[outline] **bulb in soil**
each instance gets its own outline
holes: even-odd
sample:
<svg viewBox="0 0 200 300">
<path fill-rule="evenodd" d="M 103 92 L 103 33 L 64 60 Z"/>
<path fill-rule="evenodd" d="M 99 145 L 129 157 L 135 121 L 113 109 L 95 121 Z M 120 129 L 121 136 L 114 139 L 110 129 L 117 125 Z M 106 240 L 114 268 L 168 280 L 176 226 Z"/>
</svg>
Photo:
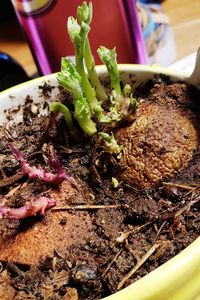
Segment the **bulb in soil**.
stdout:
<svg viewBox="0 0 200 300">
<path fill-rule="evenodd" d="M 142 102 L 137 110 L 134 123 L 127 127 L 119 129 L 116 133 L 115 136 L 119 144 L 124 146 L 124 160 L 126 168 L 119 176 L 124 182 L 139 188 L 149 188 L 156 185 L 165 178 L 172 177 L 172 175 L 186 167 L 189 161 L 192 157 L 194 151 L 197 147 L 198 139 L 196 129 L 190 113 L 185 110 L 180 109 L 177 105 L 165 105 L 162 103 Z"/>
</svg>

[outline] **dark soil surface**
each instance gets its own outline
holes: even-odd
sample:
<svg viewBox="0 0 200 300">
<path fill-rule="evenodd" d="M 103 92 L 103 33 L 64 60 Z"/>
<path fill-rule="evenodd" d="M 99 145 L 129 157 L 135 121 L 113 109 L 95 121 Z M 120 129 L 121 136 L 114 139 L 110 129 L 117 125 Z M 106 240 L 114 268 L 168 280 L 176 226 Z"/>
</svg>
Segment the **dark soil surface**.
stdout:
<svg viewBox="0 0 200 300">
<path fill-rule="evenodd" d="M 45 217 L 37 216 L 21 220 L 0 219 L 0 299 L 42 299 L 55 300 L 60 299 L 85 300 L 99 299 L 111 294 L 131 284 L 167 261 L 193 242 L 200 235 L 200 146 L 199 142 L 200 124 L 199 109 L 197 105 L 200 95 L 192 88 L 183 83 L 172 83 L 166 78 L 162 79 L 159 77 L 137 90 L 136 96 L 140 102 L 131 131 L 138 127 L 141 111 L 145 114 L 151 113 L 150 104 L 158 114 L 158 117 L 148 117 L 149 123 L 156 128 L 162 128 L 158 136 L 148 128 L 142 131 L 143 136 L 133 134 L 136 146 L 129 155 L 138 156 L 138 161 L 146 165 L 148 172 L 156 172 L 153 177 L 144 172 L 140 174 L 139 164 L 132 159 L 128 165 L 117 163 L 115 158 L 103 153 L 96 138 L 89 140 L 84 139 L 77 143 L 71 143 L 61 115 L 55 115 L 39 118 L 30 115 L 28 107 L 24 107 L 24 123 L 16 126 L 8 124 L 0 129 L 0 194 L 5 203 L 12 207 L 19 207 L 34 197 L 44 196 L 57 200 L 57 206 L 47 211 Z M 22 151 L 25 157 L 32 166 L 40 164 L 46 166 L 44 160 L 44 151 L 49 145 L 53 145 L 65 170 L 74 179 L 75 185 L 65 181 L 58 186 L 53 187 L 38 180 L 29 180 L 23 175 L 18 163 L 6 145 L 9 141 Z M 140 268 L 129 278 L 128 274 L 148 252 L 152 252 Z M 114 129 L 119 141 L 123 143 L 124 135 L 128 125 L 124 125 L 119 129 Z M 116 188 L 112 186 L 112 177 L 117 177 L 120 183 Z M 176 138 L 180 146 L 177 151 L 173 143 Z M 167 115 L 166 121 L 167 127 L 163 126 L 164 115 Z M 153 161 L 157 168 L 151 168 Z M 169 136 L 165 140 L 165 134 L 169 132 Z M 169 142 L 172 134 L 173 141 Z M 178 138 L 183 134 L 185 138 Z M 131 168 L 135 168 L 131 173 Z"/>
</svg>

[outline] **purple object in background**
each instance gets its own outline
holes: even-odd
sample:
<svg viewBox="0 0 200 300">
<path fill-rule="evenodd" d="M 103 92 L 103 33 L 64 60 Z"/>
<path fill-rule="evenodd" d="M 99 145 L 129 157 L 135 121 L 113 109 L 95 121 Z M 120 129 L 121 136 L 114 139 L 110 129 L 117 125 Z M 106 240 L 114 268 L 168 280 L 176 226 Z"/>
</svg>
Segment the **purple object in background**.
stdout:
<svg viewBox="0 0 200 300">
<path fill-rule="evenodd" d="M 148 64 L 148 56 L 146 47 L 142 30 L 138 14 L 136 2 L 135 0 L 124 0 L 124 5 L 128 22 L 129 26 L 130 34 L 132 38 L 132 41 L 136 43 L 136 49 L 135 53 L 136 57 L 136 60 L 138 64 Z"/>
<path fill-rule="evenodd" d="M 67 17 L 71 15 L 75 16 L 77 6 L 82 4 L 82 0 L 65 1 L 51 0 L 11 0 L 15 9 L 18 19 L 27 38 L 40 75 L 44 75 L 59 71 L 60 67 L 60 61 L 62 56 L 74 56 L 74 48 L 68 36 L 66 27 Z M 90 33 L 90 38 L 92 49 L 97 64 L 101 63 L 96 51 L 100 44 L 110 48 L 116 46 L 118 55 L 118 63 L 131 63 L 148 64 L 147 52 L 138 16 L 136 3 L 135 0 L 108 0 L 105 5 L 104 1 L 92 0 L 93 6 L 93 14 L 92 29 Z"/>
</svg>

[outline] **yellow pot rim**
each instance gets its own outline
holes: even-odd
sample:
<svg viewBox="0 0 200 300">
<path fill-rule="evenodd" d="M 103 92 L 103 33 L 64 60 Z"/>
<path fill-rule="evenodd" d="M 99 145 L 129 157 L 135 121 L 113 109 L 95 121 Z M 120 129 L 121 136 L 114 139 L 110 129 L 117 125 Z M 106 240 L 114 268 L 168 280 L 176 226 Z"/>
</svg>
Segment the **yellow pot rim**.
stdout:
<svg viewBox="0 0 200 300">
<path fill-rule="evenodd" d="M 128 64 L 118 64 L 119 70 L 120 71 L 137 71 L 154 73 L 159 74 L 159 73 L 168 75 L 170 76 L 183 78 L 187 79 L 189 76 L 189 74 L 183 72 L 177 71 L 159 66 L 157 65 L 148 65 Z M 19 84 L 9 88 L 1 92 L 0 91 L 0 95 L 8 93 L 13 93 L 16 89 L 20 89 L 28 86 L 29 85 L 40 83 L 43 80 L 50 80 L 56 77 L 57 73 L 58 72 L 47 75 L 41 76 Z M 101 73 L 106 71 L 106 67 L 103 65 L 98 65 L 97 67 L 96 65 L 97 71 L 97 72 Z"/>
</svg>

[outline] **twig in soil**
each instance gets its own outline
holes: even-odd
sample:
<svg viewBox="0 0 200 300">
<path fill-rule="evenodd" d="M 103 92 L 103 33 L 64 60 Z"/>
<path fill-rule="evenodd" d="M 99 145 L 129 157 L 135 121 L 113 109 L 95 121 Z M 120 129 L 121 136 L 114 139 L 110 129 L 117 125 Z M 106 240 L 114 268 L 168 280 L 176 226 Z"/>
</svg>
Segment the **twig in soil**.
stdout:
<svg viewBox="0 0 200 300">
<path fill-rule="evenodd" d="M 157 234 L 158 231 L 158 228 L 156 223 L 154 223 L 153 226 Z"/>
<path fill-rule="evenodd" d="M 191 194 L 192 193 L 193 193 L 200 188 L 200 186 L 195 186 L 197 187 L 193 187 L 193 189 L 192 189 L 188 192 L 185 194 L 184 193 L 184 197 L 185 197 Z"/>
<path fill-rule="evenodd" d="M 156 220 L 153 220 L 139 227 L 135 228 L 134 229 L 129 231 L 125 233 L 123 233 L 118 237 L 116 238 L 116 242 L 119 243 L 123 243 L 131 234 L 139 232 L 141 230 L 147 226 L 153 223 Z"/>
<path fill-rule="evenodd" d="M 166 224 L 167 222 L 168 221 L 164 221 L 160 227 L 157 233 L 153 242 L 153 244 L 155 244 L 157 240 L 160 233 Z"/>
<path fill-rule="evenodd" d="M 162 184 L 168 186 L 166 185 L 179 188 L 188 190 L 192 190 L 195 186 L 196 188 L 200 187 L 198 184 L 198 186 L 194 185 L 188 186 L 190 185 L 176 184 L 178 183 L 166 182 L 162 182 Z"/>
<path fill-rule="evenodd" d="M 200 196 L 196 198 L 189 201 L 189 203 L 188 203 L 182 208 L 178 211 L 176 212 L 174 218 L 177 218 L 178 217 L 183 213 L 191 208 L 191 206 L 195 204 L 200 201 Z"/>
<path fill-rule="evenodd" d="M 156 249 L 160 247 L 161 243 L 156 243 L 158 244 L 154 244 L 140 260 L 140 262 L 139 260 L 135 266 L 134 266 L 132 270 L 128 272 L 129 273 L 125 275 L 119 283 L 117 287 L 117 290 L 120 290 L 125 284 L 130 277 L 145 263 L 151 256 L 156 250 Z"/>
<path fill-rule="evenodd" d="M 110 269 L 112 265 L 117 259 L 121 253 L 123 249 L 119 249 L 119 250 L 115 255 L 111 261 L 108 265 L 107 267 L 102 274 L 102 278 L 105 277 L 105 276 L 108 272 Z"/>
<path fill-rule="evenodd" d="M 192 199 L 183 207 L 175 213 L 174 217 L 173 218 L 173 223 L 170 227 L 169 229 L 169 233 L 172 239 L 174 240 L 175 238 L 173 229 L 181 225 L 180 216 L 186 211 L 190 210 L 191 206 L 195 204 L 200 201 L 200 197 L 193 198 L 193 196 L 191 196 Z"/>
<path fill-rule="evenodd" d="M 139 256 L 137 254 L 137 250 L 133 250 L 133 249 L 129 243 L 128 240 L 126 240 L 124 246 L 131 254 L 133 256 L 137 262 L 140 260 Z"/>
<path fill-rule="evenodd" d="M 26 187 L 28 183 L 26 182 L 24 183 L 23 183 L 15 187 L 8 192 L 4 197 L 4 198 L 8 198 L 14 196 L 17 191 L 22 189 Z"/>
<path fill-rule="evenodd" d="M 151 256 L 150 260 L 153 261 L 154 261 L 158 259 L 163 256 L 166 251 L 173 242 L 169 240 L 165 240 L 167 241 L 162 241 L 162 243 L 161 243 L 159 248 L 154 255 Z"/>
<path fill-rule="evenodd" d="M 49 195 L 47 194 L 52 191 L 52 188 L 50 188 L 46 190 L 40 193 L 39 193 L 38 197 L 41 197 L 45 195 Z"/>
<path fill-rule="evenodd" d="M 18 174 L 15 174 L 12 176 L 4 178 L 1 180 L 0 181 L 0 188 L 6 187 L 11 185 L 18 181 L 19 180 L 24 176 L 24 173 L 20 172 L 16 173 Z"/>
<path fill-rule="evenodd" d="M 28 294 L 24 292 L 24 291 L 26 287 L 26 285 L 22 284 L 24 285 L 19 285 L 17 286 L 20 291 L 18 295 L 17 294 L 17 298 L 20 293 L 20 295 L 18 299 L 23 300 L 33 300 L 37 299 L 35 297 L 35 295 Z"/>
<path fill-rule="evenodd" d="M 85 210 L 106 209 L 113 209 L 118 208 L 122 205 L 69 205 L 61 207 L 56 207 L 51 210 L 53 211 L 57 211 L 74 210 Z"/>
</svg>

